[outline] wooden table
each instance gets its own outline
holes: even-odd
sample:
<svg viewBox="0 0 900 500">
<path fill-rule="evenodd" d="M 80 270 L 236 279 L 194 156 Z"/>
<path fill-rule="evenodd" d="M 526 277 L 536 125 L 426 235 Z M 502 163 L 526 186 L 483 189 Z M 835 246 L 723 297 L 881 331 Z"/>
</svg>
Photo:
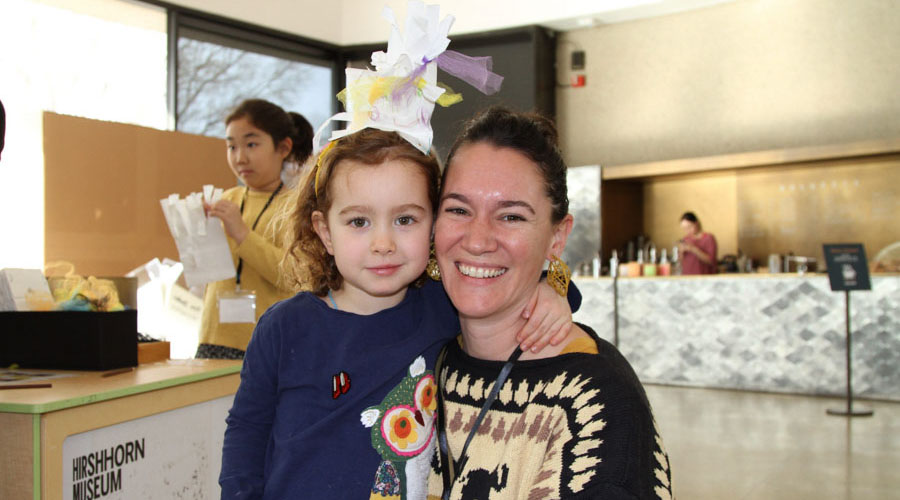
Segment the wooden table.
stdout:
<svg viewBox="0 0 900 500">
<path fill-rule="evenodd" d="M 217 475 L 208 462 L 220 463 L 221 443 L 220 429 L 224 431 L 224 417 L 239 383 L 240 361 L 222 360 L 168 360 L 139 366 L 124 373 L 108 372 L 70 372 L 51 370 L 39 371 L 71 374 L 72 376 L 47 380 L 51 388 L 0 389 L 0 478 L 0 498 L 19 499 L 93 498 L 95 488 L 126 491 L 126 479 L 132 484 L 156 476 L 159 480 L 171 482 L 165 471 L 140 469 L 145 465 L 157 468 L 167 458 L 162 456 L 172 448 L 171 443 L 163 443 L 167 436 L 201 436 L 206 433 L 219 438 L 219 450 L 211 450 L 212 458 L 203 457 L 206 475 Z M 133 441 L 105 445 L 103 432 L 117 428 L 125 432 L 137 432 Z M 162 424 L 168 426 L 164 433 L 144 428 Z M 179 470 L 185 470 L 185 457 L 168 465 L 176 464 Z M 70 455 L 75 452 L 77 457 L 64 463 L 64 450 Z M 78 456 L 77 446 L 87 446 L 90 451 Z M 88 468 L 86 458 L 98 460 Z M 205 491 L 207 497 L 218 496 L 217 492 Z M 102 479 L 96 479 L 101 475 L 95 468 L 107 475 Z M 93 482 L 107 481 L 102 486 Z M 153 491 L 165 489 L 152 486 Z M 147 498 L 145 489 L 141 496 Z"/>
</svg>

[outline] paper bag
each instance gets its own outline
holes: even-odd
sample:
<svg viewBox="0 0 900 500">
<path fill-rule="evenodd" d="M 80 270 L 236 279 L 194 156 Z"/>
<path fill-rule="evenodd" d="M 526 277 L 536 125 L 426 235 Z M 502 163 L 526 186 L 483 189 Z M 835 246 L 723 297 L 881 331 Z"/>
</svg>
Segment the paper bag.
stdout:
<svg viewBox="0 0 900 500">
<path fill-rule="evenodd" d="M 236 271 L 224 230 L 219 219 L 205 216 L 201 193 L 192 193 L 181 200 L 176 193 L 160 201 L 168 226 L 173 237 L 184 269 L 185 282 L 190 287 L 235 277 Z M 214 202 L 222 190 L 217 190 L 210 201 Z"/>
</svg>

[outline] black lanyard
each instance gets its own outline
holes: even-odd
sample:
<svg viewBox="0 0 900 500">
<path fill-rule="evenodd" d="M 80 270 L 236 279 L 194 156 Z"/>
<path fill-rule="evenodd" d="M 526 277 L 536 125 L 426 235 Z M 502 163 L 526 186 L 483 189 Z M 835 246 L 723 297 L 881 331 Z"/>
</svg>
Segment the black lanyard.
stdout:
<svg viewBox="0 0 900 500">
<path fill-rule="evenodd" d="M 250 230 L 254 232 L 263 214 L 269 207 L 275 197 L 280 191 L 285 183 L 281 182 L 278 187 L 274 190 L 264 206 L 256 218 Z M 240 256 L 236 272 L 236 286 L 239 288 L 241 280 L 242 266 L 243 262 Z M 245 188 L 245 190 L 240 207 L 240 213 L 243 215 L 245 203 L 249 192 L 249 188 Z"/>
<path fill-rule="evenodd" d="M 494 403 L 515 362 L 523 352 L 518 346 L 501 369 L 493 387 L 473 425 L 467 437 L 459 457 L 458 463 L 455 467 L 449 447 L 446 434 L 446 421 L 444 410 L 442 390 L 438 390 L 438 404 L 440 413 L 438 434 L 441 457 L 442 477 L 444 485 L 442 499 L 448 500 L 453 482 L 461 473 L 467 461 L 467 449 L 488 411 Z M 439 356 L 435 369 L 437 376 L 441 376 L 440 372 L 446 352 L 446 347 Z"/>
</svg>

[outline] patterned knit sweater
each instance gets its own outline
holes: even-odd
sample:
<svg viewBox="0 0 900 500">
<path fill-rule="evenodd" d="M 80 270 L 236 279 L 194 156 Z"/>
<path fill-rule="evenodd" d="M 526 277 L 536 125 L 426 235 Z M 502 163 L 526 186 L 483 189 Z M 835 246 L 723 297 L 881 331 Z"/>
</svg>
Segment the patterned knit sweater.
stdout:
<svg viewBox="0 0 900 500">
<path fill-rule="evenodd" d="M 468 461 L 451 486 L 451 499 L 668 499 L 672 497 L 668 459 L 643 388 L 629 364 L 614 346 L 599 338 L 586 326 L 578 325 L 594 337 L 552 358 L 517 362 L 469 446 Z M 440 384 L 446 421 L 444 425 L 452 455 L 457 460 L 467 436 L 504 362 L 479 360 L 466 355 L 457 342 L 451 342 L 440 375 Z M 439 453 L 433 462 L 429 482 L 429 499 L 440 499 L 443 488 Z"/>
</svg>

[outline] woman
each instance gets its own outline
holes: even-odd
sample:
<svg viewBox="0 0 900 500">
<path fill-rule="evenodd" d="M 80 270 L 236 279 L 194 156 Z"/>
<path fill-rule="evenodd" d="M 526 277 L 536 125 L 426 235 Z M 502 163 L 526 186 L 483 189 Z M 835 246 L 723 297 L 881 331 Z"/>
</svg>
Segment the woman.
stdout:
<svg viewBox="0 0 900 500">
<path fill-rule="evenodd" d="M 304 163 L 312 153 L 312 126 L 299 114 L 286 112 L 280 107 L 266 100 L 250 99 L 241 103 L 226 119 L 226 135 L 227 161 L 230 168 L 243 185 L 227 190 L 220 201 L 206 207 L 208 215 L 222 220 L 236 268 L 236 278 L 207 284 L 196 358 L 242 359 L 252 334 L 255 322 L 269 306 L 294 294 L 288 283 L 280 283 L 279 264 L 283 256 L 283 243 L 278 235 L 279 213 L 284 210 L 288 200 L 285 178 L 290 182 L 292 175 L 285 175 Z"/>
<path fill-rule="evenodd" d="M 566 192 L 566 166 L 557 147 L 557 134 L 552 122 L 536 115 L 515 113 L 495 107 L 470 122 L 451 150 L 444 176 L 435 233 L 435 251 L 445 289 L 459 313 L 461 337 L 448 345 L 440 361 L 441 413 L 441 455 L 429 481 L 429 497 L 510 499 L 525 498 L 670 498 L 668 463 L 644 391 L 629 364 L 612 345 L 598 338 L 590 328 L 577 324 L 565 345 L 551 346 L 538 353 L 520 353 L 514 336 L 521 322 L 516 313 L 537 285 L 545 260 L 558 258 L 573 227 Z M 501 387 L 493 402 L 487 389 Z"/>
<path fill-rule="evenodd" d="M 717 242 L 711 233 L 703 232 L 700 221 L 693 212 L 685 212 L 680 219 L 680 224 L 685 236 L 678 244 L 681 255 L 681 267 L 683 275 L 712 274 L 717 273 Z"/>
</svg>

